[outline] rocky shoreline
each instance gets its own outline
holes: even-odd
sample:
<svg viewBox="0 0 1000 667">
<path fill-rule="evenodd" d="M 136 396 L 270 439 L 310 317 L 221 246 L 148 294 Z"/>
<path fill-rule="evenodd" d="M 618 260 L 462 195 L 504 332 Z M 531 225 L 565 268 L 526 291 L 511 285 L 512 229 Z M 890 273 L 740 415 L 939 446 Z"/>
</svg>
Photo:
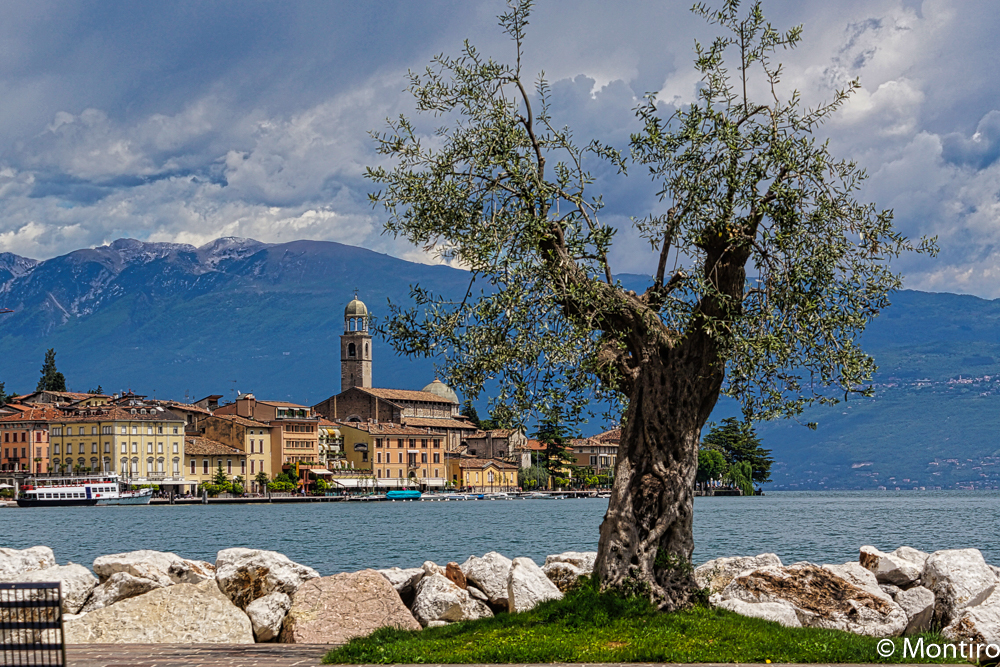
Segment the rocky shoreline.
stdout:
<svg viewBox="0 0 1000 667">
<path fill-rule="evenodd" d="M 546 600 L 557 599 L 580 577 L 591 573 L 596 553 L 568 552 L 548 557 L 542 568 L 529 558 L 509 559 L 496 552 L 441 566 L 429 561 L 417 568 L 356 571 L 325 577 L 275 551 L 235 548 L 219 551 L 214 563 L 185 559 L 173 553 L 146 550 L 100 556 L 94 561 L 93 572 L 80 564 L 57 565 L 51 547 L 38 546 L 22 550 L 0 548 L 0 582 L 62 581 L 65 638 L 68 644 L 115 643 L 245 643 L 264 642 L 339 644 L 387 626 L 412 630 L 487 617 L 499 611 L 523 612 Z"/>
<path fill-rule="evenodd" d="M 57 565 L 51 548 L 39 546 L 23 550 L 0 548 L 0 582 L 62 581 L 66 643 L 244 643 L 265 642 L 339 644 L 386 626 L 413 630 L 488 617 L 499 611 L 523 612 L 549 599 L 559 599 L 582 576 L 592 573 L 595 552 L 569 552 L 548 556 L 543 567 L 528 558 L 510 559 L 495 551 L 443 566 L 427 561 L 419 567 L 364 570 L 322 577 L 316 571 L 273 551 L 239 548 L 221 550 L 214 563 L 185 559 L 173 553 L 144 550 L 97 557 L 92 571 L 78 564 Z M 1000 643 L 1000 568 L 987 564 L 977 549 L 957 549 L 927 553 L 903 546 L 890 553 L 863 545 L 858 560 L 834 566 L 800 562 L 785 566 L 775 554 L 714 559 L 694 569 L 694 576 L 713 606 L 792 627 L 822 627 L 876 637 L 892 637 L 940 629 L 947 639 L 980 644 Z"/>
</svg>

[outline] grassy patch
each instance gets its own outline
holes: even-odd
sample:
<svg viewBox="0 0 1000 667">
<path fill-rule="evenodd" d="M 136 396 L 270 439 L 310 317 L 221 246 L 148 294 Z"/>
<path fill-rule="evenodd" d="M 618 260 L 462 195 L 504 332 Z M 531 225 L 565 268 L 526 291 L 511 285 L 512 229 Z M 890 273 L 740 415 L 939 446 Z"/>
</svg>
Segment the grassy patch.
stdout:
<svg viewBox="0 0 1000 667">
<path fill-rule="evenodd" d="M 494 618 L 413 632 L 383 629 L 326 654 L 323 663 L 501 663 L 594 662 L 708 662 L 777 663 L 966 662 L 961 660 L 924 660 L 903 657 L 902 640 L 897 638 L 894 657 L 881 659 L 876 648 L 879 640 L 831 630 L 786 628 L 775 623 L 743 617 L 723 610 L 701 607 L 673 614 L 659 614 L 645 601 L 598 593 L 587 585 L 568 594 L 564 600 L 546 603 L 523 614 L 501 614 Z M 925 643 L 945 643 L 941 636 L 925 635 Z"/>
</svg>

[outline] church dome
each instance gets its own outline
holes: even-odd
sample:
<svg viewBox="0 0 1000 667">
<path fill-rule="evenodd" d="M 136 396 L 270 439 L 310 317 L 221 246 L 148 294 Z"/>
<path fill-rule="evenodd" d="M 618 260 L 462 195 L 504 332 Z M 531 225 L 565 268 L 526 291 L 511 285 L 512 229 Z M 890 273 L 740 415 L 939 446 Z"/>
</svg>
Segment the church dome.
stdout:
<svg viewBox="0 0 1000 667">
<path fill-rule="evenodd" d="M 345 309 L 345 318 L 356 317 L 367 317 L 368 313 L 366 305 L 355 297 L 347 306 Z"/>
<path fill-rule="evenodd" d="M 437 396 L 455 404 L 459 403 L 458 397 L 454 390 L 444 383 L 437 379 L 434 379 L 434 381 L 423 388 L 422 391 L 431 393 Z"/>
</svg>

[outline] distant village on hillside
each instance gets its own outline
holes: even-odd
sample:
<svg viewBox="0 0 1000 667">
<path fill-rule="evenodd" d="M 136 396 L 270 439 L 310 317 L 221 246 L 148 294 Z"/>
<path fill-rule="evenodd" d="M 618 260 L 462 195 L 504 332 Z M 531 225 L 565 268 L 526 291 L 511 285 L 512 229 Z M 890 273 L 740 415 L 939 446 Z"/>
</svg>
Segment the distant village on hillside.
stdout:
<svg viewBox="0 0 1000 667">
<path fill-rule="evenodd" d="M 113 395 L 46 390 L 13 397 L 0 408 L 0 431 L 3 445 L 0 478 L 15 481 L 30 475 L 114 473 L 134 485 L 155 485 L 164 493 L 197 494 L 223 476 L 237 481 L 247 493 L 263 493 L 275 478 L 291 481 L 296 492 L 323 490 L 350 492 L 399 489 L 440 490 L 451 488 L 476 492 L 513 491 L 524 486 L 518 472 L 536 465 L 546 446 L 521 432 L 502 429 L 483 429 L 461 410 L 456 392 L 436 378 L 420 390 L 372 388 L 373 347 L 367 306 L 355 297 L 345 308 L 344 333 L 340 338 L 341 392 L 311 407 L 244 394 L 223 405 L 220 393 L 190 403 L 151 398 L 130 392 Z M 589 438 L 570 440 L 566 464 L 567 480 L 577 486 L 613 475 L 621 432 L 616 429 Z"/>
</svg>

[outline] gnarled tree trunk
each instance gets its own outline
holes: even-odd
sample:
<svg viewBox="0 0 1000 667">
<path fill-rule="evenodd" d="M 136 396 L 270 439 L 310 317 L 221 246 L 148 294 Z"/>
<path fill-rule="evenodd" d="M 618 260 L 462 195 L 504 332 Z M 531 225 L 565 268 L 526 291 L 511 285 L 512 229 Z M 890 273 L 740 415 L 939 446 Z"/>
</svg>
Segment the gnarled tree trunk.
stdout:
<svg viewBox="0 0 1000 667">
<path fill-rule="evenodd" d="M 603 587 L 615 587 L 632 594 L 648 595 L 661 609 L 669 611 L 687 606 L 696 587 L 691 569 L 693 497 L 700 432 L 718 398 L 723 376 L 713 344 L 704 336 L 693 336 L 664 355 L 650 354 L 636 378 L 622 430 L 614 482 L 608 511 L 601 526 L 599 548 L 595 571 Z"/>
</svg>

